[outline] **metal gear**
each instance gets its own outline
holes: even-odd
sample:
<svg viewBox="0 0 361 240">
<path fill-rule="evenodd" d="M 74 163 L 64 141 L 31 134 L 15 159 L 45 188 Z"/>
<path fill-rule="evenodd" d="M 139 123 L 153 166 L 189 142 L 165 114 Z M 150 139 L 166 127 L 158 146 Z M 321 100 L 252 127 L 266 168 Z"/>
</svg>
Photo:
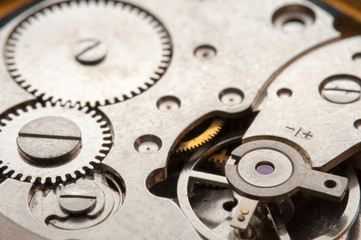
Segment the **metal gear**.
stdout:
<svg viewBox="0 0 361 240">
<path fill-rule="evenodd" d="M 0 145 L 0 172 L 9 177 L 23 181 L 47 183 L 45 182 L 55 183 L 73 179 L 94 169 L 93 165 L 101 162 L 109 151 L 111 147 L 112 137 L 109 123 L 99 111 L 92 110 L 87 107 L 72 107 L 66 106 L 62 107 L 57 104 L 54 105 L 49 103 L 43 105 L 39 103 L 27 105 L 23 108 L 18 109 L 1 120 L 2 125 L 0 128 L 0 141 L 9 143 Z"/>
<path fill-rule="evenodd" d="M 91 106 L 106 105 L 126 100 L 142 93 L 158 81 L 166 71 L 171 61 L 172 51 L 171 39 L 163 24 L 154 16 L 145 10 L 128 3 L 117 1 L 84 1 L 66 0 L 40 7 L 17 24 L 7 39 L 5 57 L 9 73 L 16 82 L 26 90 L 44 101 L 49 100 L 53 103 L 59 101 L 63 104 L 69 102 L 73 105 L 78 102 L 83 106 L 87 103 Z M 112 23 L 121 24 L 121 28 L 117 25 Z"/>
<path fill-rule="evenodd" d="M 227 148 L 225 148 L 218 151 L 217 152 L 212 154 L 208 159 L 207 157 L 208 161 L 214 162 L 212 163 L 217 163 L 222 165 L 226 163 L 229 158 L 229 154 L 227 154 Z"/>
<path fill-rule="evenodd" d="M 208 142 L 212 139 L 219 133 L 222 128 L 224 124 L 224 120 L 219 118 L 218 118 L 213 119 L 213 120 L 205 131 L 195 137 L 191 139 L 186 141 L 180 142 L 176 149 L 176 152 L 179 153 L 189 151 L 199 147 Z"/>
</svg>

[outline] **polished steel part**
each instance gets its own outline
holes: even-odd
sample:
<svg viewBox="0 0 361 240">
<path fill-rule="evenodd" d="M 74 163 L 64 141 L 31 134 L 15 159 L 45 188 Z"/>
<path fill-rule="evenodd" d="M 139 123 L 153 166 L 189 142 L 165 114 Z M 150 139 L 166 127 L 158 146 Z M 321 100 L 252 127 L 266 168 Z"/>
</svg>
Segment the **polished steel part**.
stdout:
<svg viewBox="0 0 361 240">
<path fill-rule="evenodd" d="M 69 187 L 63 190 L 60 194 L 60 198 L 59 203 L 61 207 L 64 211 L 74 215 L 79 214 L 90 211 L 96 204 L 97 197 L 95 192 L 89 187 L 84 185 L 78 185 Z"/>
<path fill-rule="evenodd" d="M 178 200 L 181 207 L 188 219 L 204 238 L 215 240 L 231 239 L 235 231 L 230 225 L 240 228 L 249 221 L 254 207 L 258 205 L 258 201 L 247 199 L 243 201 L 242 197 L 233 194 L 228 185 L 221 180 L 215 181 L 216 178 L 221 179 L 222 176 L 214 176 L 210 178 L 211 174 L 206 178 L 194 178 L 195 175 L 199 176 L 199 170 L 194 170 L 204 161 L 208 159 L 199 159 L 185 165 L 181 173 L 178 183 Z M 265 227 L 266 222 L 253 219 L 251 224 L 254 225 L 260 234 L 260 239 L 291 239 L 286 237 L 292 236 L 292 239 L 310 239 L 310 236 L 316 236 L 315 239 L 324 240 L 338 239 L 343 236 L 357 233 L 347 233 L 359 214 L 360 194 L 360 189 L 358 180 L 356 174 L 348 164 L 342 166 L 342 171 L 349 181 L 347 197 L 341 202 L 335 202 L 327 200 L 322 200 L 321 205 L 312 207 L 312 203 L 317 201 L 318 198 L 314 198 L 313 202 L 308 203 L 309 207 L 302 206 L 302 199 L 299 211 L 304 215 L 304 219 L 294 219 L 288 224 L 292 224 L 293 228 L 284 223 L 284 219 L 274 215 L 274 213 L 270 216 L 277 232 L 277 237 Z M 195 184 L 202 184 L 200 189 L 194 188 Z M 264 210 L 256 209 L 257 215 Z M 208 187 L 203 184 L 210 184 L 215 187 Z M 340 219 L 334 220 L 338 215 Z M 306 209 L 313 212 L 305 212 Z M 314 219 L 307 217 L 312 215 Z M 225 187 L 223 190 L 218 187 Z"/>
<path fill-rule="evenodd" d="M 87 216 L 79 228 L 78 218 L 68 218 L 61 209 L 58 198 L 54 197 L 45 208 L 36 208 L 38 201 L 30 201 L 33 205 L 28 206 L 28 196 L 33 194 L 34 188 L 31 184 L 8 179 L 0 184 L 0 221 L 9 227 L 0 233 L 0 238 L 19 239 L 25 236 L 30 239 L 200 239 L 199 233 L 207 237 L 198 227 L 197 220 L 187 218 L 174 200 L 153 195 L 148 188 L 149 177 L 154 178 L 149 182 L 158 183 L 166 178 L 166 168 L 177 145 L 185 134 L 207 118 L 247 115 L 253 110 L 260 111 L 247 133 L 258 139 L 276 138 L 280 136 L 267 128 L 269 121 L 284 119 L 290 106 L 303 106 L 304 102 L 283 106 L 272 103 L 273 95 L 266 96 L 268 87 L 278 83 L 277 75 L 286 71 L 291 63 L 295 64 L 327 45 L 340 39 L 340 33 L 333 28 L 334 18 L 326 12 L 310 2 L 301 0 L 207 1 L 190 0 L 180 1 L 154 0 L 150 1 L 132 0 L 128 2 L 112 1 L 72 1 L 50 0 L 38 4 L 13 19 L 0 30 L 0 40 L 4 57 L 0 59 L 0 80 L 7 89 L 0 97 L 0 111 L 5 112 L 19 104 L 35 98 L 30 93 L 38 97 L 38 101 L 49 100 L 55 102 L 95 106 L 106 105 L 99 108 L 110 121 L 111 129 L 95 133 L 99 126 L 87 124 L 87 114 L 77 117 L 60 114 L 78 125 L 81 132 L 82 148 L 74 158 L 63 164 L 66 168 L 85 152 L 89 155 L 86 165 L 95 158 L 89 153 L 102 151 L 103 163 L 111 166 L 113 172 L 120 176 L 127 191 L 124 200 L 113 200 L 122 205 L 106 217 L 96 220 Z M 319 158 L 309 153 L 309 149 L 292 138 L 287 143 L 305 163 L 311 173 Z M 292 86 L 304 85 L 306 81 L 292 81 L 303 74 L 299 74 L 273 92 L 285 101 L 291 100 L 298 94 Z M 19 130 L 31 120 L 17 124 L 13 143 L 1 152 L 9 160 L 3 162 L 11 166 L 20 159 L 16 140 Z M 229 186 L 226 176 L 195 172 L 191 178 L 219 187 Z M 313 137 L 313 131 L 286 125 L 288 131 L 304 135 L 308 139 Z M 329 163 L 330 157 L 320 141 L 312 146 L 323 148 L 324 163 Z M 46 171 L 53 176 L 64 174 L 56 169 L 39 167 L 39 171 Z M 351 145 L 345 143 L 344 148 L 338 146 L 330 150 L 335 154 L 340 154 Z M 35 111 L 29 111 L 13 119 L 21 119 L 25 116 L 38 117 Z M 34 185 L 41 189 L 34 199 L 44 201 L 43 186 Z M 322 101 L 332 104 L 321 96 L 319 86 L 326 77 L 318 82 L 316 92 Z M 89 211 L 95 211 L 101 200 L 107 201 L 108 197 L 96 197 L 96 206 Z M 232 232 L 229 238 L 237 238 L 240 234 L 227 223 Z M 252 236 L 258 229 L 250 226 L 248 236 Z M 259 171 L 273 166 L 266 161 Z M 352 120 L 352 128 L 356 129 L 358 117 Z M 8 143 L 10 137 L 3 135 L 1 142 Z M 44 224 L 44 219 L 55 214 L 56 218 L 48 218 L 50 224 Z M 347 157 L 332 162 L 324 171 Z M 302 92 L 303 102 L 307 98 L 309 91 Z M 334 177 L 344 185 L 344 177 Z M 252 135 L 253 128 L 259 128 L 259 133 Z M 339 198 L 342 192 L 340 187 L 335 194 Z M 21 91 L 14 79 L 27 91 Z M 87 136 L 91 136 L 91 145 L 87 144 Z M 270 111 L 271 106 L 277 105 L 278 109 Z M 83 147 L 92 145 L 88 152 Z M 1 129 L 11 129 L 9 124 Z M 59 107 L 58 113 L 67 108 Z M 115 64 L 108 68 L 109 61 Z M 65 217 L 73 220 L 64 222 Z M 43 109 L 53 109 L 48 105 Z M 127 99 L 121 103 L 109 105 Z"/>
<path fill-rule="evenodd" d="M 83 177 L 72 183 L 61 184 L 54 189 L 44 189 L 37 185 L 33 186 L 30 190 L 29 195 L 29 207 L 32 214 L 40 223 L 50 227 L 61 229 L 74 230 L 85 229 L 100 224 L 113 215 L 119 208 L 123 202 L 125 197 L 125 188 L 122 183 L 120 178 L 107 170 L 101 173 L 97 169 L 93 177 Z"/>
<path fill-rule="evenodd" d="M 324 170 L 330 169 L 354 154 L 360 150 L 361 136 L 357 121 L 361 118 L 360 105 L 360 82 L 361 74 L 359 63 L 353 60 L 353 56 L 361 51 L 360 45 L 361 41 L 360 37 L 356 36 L 323 47 L 311 52 L 292 64 L 279 74 L 267 90 L 267 99 L 264 107 L 245 134 L 246 138 L 257 138 L 261 136 L 266 139 L 275 138 L 282 142 L 289 142 L 295 147 L 300 149 L 307 158 L 312 167 Z M 293 96 L 286 99 L 280 98 L 277 94 L 277 90 L 289 86 Z M 270 118 L 269 115 L 278 112 Z M 307 72 L 306 69 L 314 69 Z"/>
<path fill-rule="evenodd" d="M 74 107 L 76 108 L 53 106 L 47 103 L 45 107 L 39 103 L 26 106 L 25 110 L 21 109 L 17 109 L 17 115 L 10 114 L 7 119 L 2 120 L 3 126 L 1 128 L 0 137 L 1 141 L 9 140 L 9 145 L 2 145 L 2 149 L 0 156 L 2 173 L 14 178 L 30 182 L 40 181 L 44 184 L 47 180 L 51 182 L 64 181 L 70 178 L 76 178 L 77 175 L 84 174 L 88 171 L 94 168 L 94 164 L 100 162 L 110 150 L 111 136 L 109 125 L 105 118 L 104 119 L 99 111 L 91 111 L 87 108 Z M 80 132 L 82 142 L 80 147 Z M 19 132 L 24 134 L 19 136 Z M 54 135 L 49 137 L 49 133 Z M 32 137 L 34 140 L 28 139 Z"/>
<path fill-rule="evenodd" d="M 287 198 L 300 190 L 319 197 L 323 197 L 328 199 L 341 200 L 344 196 L 348 186 L 348 182 L 347 178 L 334 175 L 309 169 L 304 158 L 297 150 L 286 144 L 275 140 L 255 140 L 246 142 L 241 145 L 232 151 L 230 158 L 225 166 L 225 175 L 231 186 L 234 191 L 243 196 L 249 197 L 263 201 L 274 201 L 277 199 Z M 274 166 L 275 171 L 266 175 L 256 170 L 258 163 L 270 163 Z"/>
<path fill-rule="evenodd" d="M 73 104 L 79 102 L 83 105 L 89 103 L 93 106 L 100 104 L 102 105 L 125 100 L 143 92 L 160 79 L 169 65 L 172 53 L 171 41 L 167 31 L 161 22 L 145 10 L 128 3 L 117 1 L 71 1 L 45 2 L 30 12 L 31 16 L 21 19 L 9 35 L 6 45 L 5 58 L 9 72 L 15 81 L 28 91 L 45 100 L 50 98 L 52 102 L 60 101 L 64 103 L 69 101 Z M 64 83 L 64 79 L 72 83 L 72 87 L 68 88 Z M 120 23 L 122 27 L 117 27 L 116 23 Z"/>
<path fill-rule="evenodd" d="M 26 124 L 19 131 L 18 137 L 16 139 L 20 154 L 27 160 L 32 162 L 35 164 L 57 164 L 69 160 L 77 154 L 81 147 L 81 133 L 79 128 L 75 123 L 68 119 L 61 117 L 48 116 L 46 117 L 38 118 Z"/>
</svg>

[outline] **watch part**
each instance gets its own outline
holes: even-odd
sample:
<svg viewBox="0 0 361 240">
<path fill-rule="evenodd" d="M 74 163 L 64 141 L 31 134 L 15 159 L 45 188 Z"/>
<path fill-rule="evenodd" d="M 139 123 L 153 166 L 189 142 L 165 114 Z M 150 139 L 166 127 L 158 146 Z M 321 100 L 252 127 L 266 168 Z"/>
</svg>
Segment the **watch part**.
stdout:
<svg viewBox="0 0 361 240">
<path fill-rule="evenodd" d="M 0 155 L 2 173 L 10 177 L 24 181 L 34 182 L 39 181 L 42 183 L 64 181 L 84 174 L 92 170 L 95 164 L 99 163 L 106 155 L 110 151 L 112 137 L 109 123 L 105 117 L 98 111 L 92 110 L 86 107 L 62 107 L 57 104 L 56 105 L 35 103 L 34 105 L 29 104 L 22 108 L 20 107 L 13 113 L 1 119 L 2 125 L 0 135 L 0 141 L 9 143 L 3 146 Z"/>
<path fill-rule="evenodd" d="M 5 57 L 9 73 L 18 84 L 28 91 L 43 100 L 49 100 L 54 103 L 58 101 L 62 103 L 69 102 L 73 105 L 80 102 L 82 106 L 89 103 L 91 106 L 104 105 L 126 100 L 145 91 L 159 80 L 165 72 L 170 63 L 172 52 L 171 39 L 163 24 L 154 16 L 145 10 L 130 3 L 118 1 L 83 1 L 70 0 L 49 4 L 33 12 L 20 21 L 9 36 L 6 45 Z"/>
</svg>

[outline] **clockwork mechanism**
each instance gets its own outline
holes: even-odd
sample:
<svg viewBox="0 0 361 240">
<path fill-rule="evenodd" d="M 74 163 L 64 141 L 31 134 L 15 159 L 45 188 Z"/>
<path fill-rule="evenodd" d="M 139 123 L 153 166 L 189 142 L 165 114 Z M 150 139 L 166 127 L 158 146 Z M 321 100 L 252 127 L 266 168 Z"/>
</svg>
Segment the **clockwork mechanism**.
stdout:
<svg viewBox="0 0 361 240">
<path fill-rule="evenodd" d="M 2 0 L 0 6 L 0 146 L 0 240 L 28 240 L 162 239 L 257 240 L 361 240 L 360 194 L 361 160 L 361 60 L 361 4 L 355 0 L 146 0 L 15 0 Z"/>
</svg>

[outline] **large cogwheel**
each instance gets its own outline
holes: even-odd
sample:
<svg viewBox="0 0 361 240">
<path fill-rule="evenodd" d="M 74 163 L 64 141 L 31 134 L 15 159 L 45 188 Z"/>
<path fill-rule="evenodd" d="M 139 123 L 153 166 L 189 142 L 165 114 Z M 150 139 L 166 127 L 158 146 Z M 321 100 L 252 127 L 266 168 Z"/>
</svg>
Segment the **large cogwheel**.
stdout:
<svg viewBox="0 0 361 240">
<path fill-rule="evenodd" d="M 63 107 L 48 103 L 45 105 L 39 103 L 32 105 L 28 105 L 22 108 L 17 109 L 14 113 L 9 115 L 1 120 L 0 135 L 0 157 L 0 172 L 9 177 L 23 181 L 38 182 L 44 183 L 49 182 L 53 183 L 65 181 L 76 177 L 86 173 L 94 168 L 94 164 L 100 163 L 109 151 L 112 143 L 112 137 L 110 128 L 110 124 L 105 117 L 99 111 L 91 110 L 86 107 Z"/>
<path fill-rule="evenodd" d="M 84 0 L 65 0 L 50 4 L 45 1 L 42 8 L 31 13 L 16 25 L 9 35 L 6 45 L 5 57 L 9 73 L 18 84 L 31 93 L 45 101 L 49 100 L 54 103 L 59 101 L 63 104 L 69 102 L 73 105 L 79 102 L 83 107 L 86 103 L 94 106 L 111 104 L 131 98 L 145 91 L 161 78 L 170 64 L 172 53 L 172 48 L 170 36 L 164 25 L 154 16 L 145 10 L 132 4 L 113 0 L 106 1 Z"/>
</svg>

